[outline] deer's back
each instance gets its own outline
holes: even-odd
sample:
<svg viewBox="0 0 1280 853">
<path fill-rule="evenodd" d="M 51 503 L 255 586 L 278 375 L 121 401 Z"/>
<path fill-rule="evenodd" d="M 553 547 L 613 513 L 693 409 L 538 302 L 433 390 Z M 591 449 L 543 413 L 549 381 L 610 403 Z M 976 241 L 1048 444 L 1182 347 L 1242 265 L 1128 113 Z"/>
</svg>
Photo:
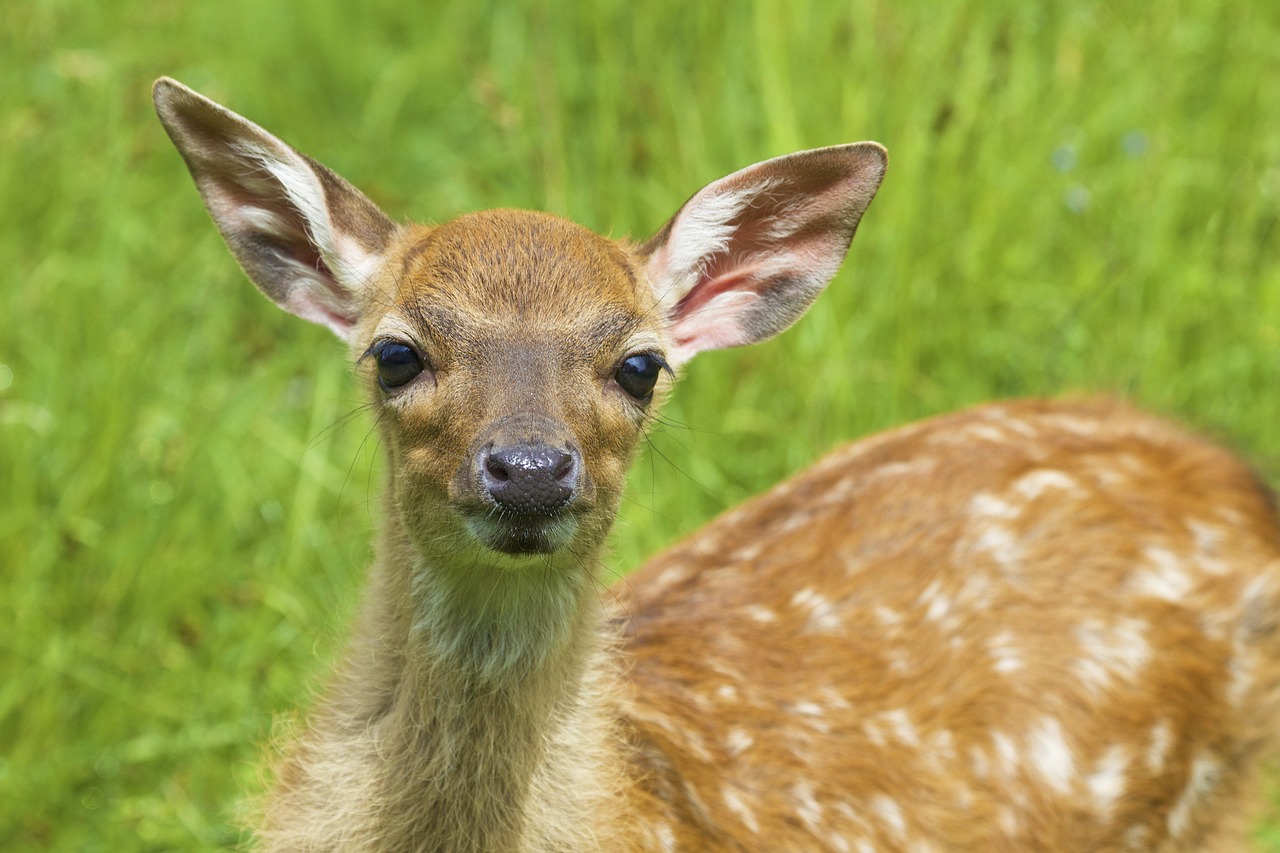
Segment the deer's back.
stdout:
<svg viewBox="0 0 1280 853">
<path fill-rule="evenodd" d="M 1246 781 L 1243 768 L 1274 725 L 1280 654 L 1280 537 L 1270 495 L 1233 455 L 1157 420 L 1108 402 L 1069 404 L 1024 402 L 988 406 L 884 434 L 837 450 L 814 467 L 727 514 L 626 579 L 628 690 L 624 703 L 648 786 L 672 803 L 650 821 L 656 840 L 690 840 L 706 829 L 748 849 L 932 849 L 1116 849 L 1178 849 L 1212 843 Z"/>
</svg>

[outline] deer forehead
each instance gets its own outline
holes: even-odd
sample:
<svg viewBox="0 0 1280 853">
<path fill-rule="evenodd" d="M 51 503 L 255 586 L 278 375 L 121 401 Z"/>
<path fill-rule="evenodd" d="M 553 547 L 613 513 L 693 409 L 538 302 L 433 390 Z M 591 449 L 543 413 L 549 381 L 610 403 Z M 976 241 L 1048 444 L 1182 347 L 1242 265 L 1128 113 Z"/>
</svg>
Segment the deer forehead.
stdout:
<svg viewBox="0 0 1280 853">
<path fill-rule="evenodd" d="M 527 346 L 550 343 L 554 348 L 589 358 L 597 350 L 620 346 L 636 335 L 657 341 L 662 332 L 654 299 L 629 248 L 571 222 L 549 214 L 516 210 L 490 210 L 462 216 L 433 228 L 413 227 L 406 230 L 398 263 L 392 262 L 395 313 L 438 334 L 452 346 L 470 343 L 486 348 L 523 342 Z"/>
</svg>

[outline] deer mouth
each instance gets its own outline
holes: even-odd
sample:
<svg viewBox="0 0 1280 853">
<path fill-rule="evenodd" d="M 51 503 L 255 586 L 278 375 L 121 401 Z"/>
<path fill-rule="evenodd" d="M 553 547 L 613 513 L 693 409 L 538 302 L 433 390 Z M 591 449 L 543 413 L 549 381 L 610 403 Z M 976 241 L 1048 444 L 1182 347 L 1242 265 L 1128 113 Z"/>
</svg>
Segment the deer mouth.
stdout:
<svg viewBox="0 0 1280 853">
<path fill-rule="evenodd" d="M 494 551 L 515 556 L 528 556 L 553 553 L 565 547 L 572 538 L 578 526 L 574 518 L 566 514 L 547 515 L 539 514 L 519 514 L 487 507 L 484 512 L 466 513 L 465 524 L 470 534 L 484 546 Z"/>
</svg>

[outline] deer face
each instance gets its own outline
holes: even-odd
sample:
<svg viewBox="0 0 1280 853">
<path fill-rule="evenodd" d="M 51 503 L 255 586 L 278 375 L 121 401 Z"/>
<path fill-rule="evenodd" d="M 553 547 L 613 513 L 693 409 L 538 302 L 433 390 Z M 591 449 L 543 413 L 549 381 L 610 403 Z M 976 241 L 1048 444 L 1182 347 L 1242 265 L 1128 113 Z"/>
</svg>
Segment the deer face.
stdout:
<svg viewBox="0 0 1280 853">
<path fill-rule="evenodd" d="M 580 554 L 598 545 L 616 512 L 631 454 L 656 404 L 666 367 L 664 329 L 657 303 L 629 249 L 571 223 L 542 213 L 492 211 L 464 216 L 433 229 L 407 229 L 384 274 L 385 292 L 364 310 L 369 318 L 359 328 L 359 362 L 391 455 L 397 503 L 418 547 L 482 548 L 513 556 L 545 554 L 568 548 Z"/>
</svg>

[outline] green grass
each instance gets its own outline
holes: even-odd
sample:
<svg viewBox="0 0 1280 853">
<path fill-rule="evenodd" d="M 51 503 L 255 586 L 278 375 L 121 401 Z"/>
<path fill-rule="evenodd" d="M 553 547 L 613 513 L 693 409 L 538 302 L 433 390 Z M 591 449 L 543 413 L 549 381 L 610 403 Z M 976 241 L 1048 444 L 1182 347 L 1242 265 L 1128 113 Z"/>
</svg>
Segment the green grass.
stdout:
<svg viewBox="0 0 1280 853">
<path fill-rule="evenodd" d="M 787 150 L 871 138 L 889 146 L 891 169 L 841 275 L 806 320 L 782 338 L 753 349 L 700 357 L 666 412 L 671 422 L 640 461 L 614 544 L 622 568 L 814 459 L 838 441 L 987 398 L 1099 390 L 1119 393 L 1222 437 L 1280 482 L 1280 5 L 1269 2 L 915 2 L 700 4 L 679 0 L 580 3 L 319 3 L 24 0 L 6 5 L 0 35 L 0 813 L 0 850 L 198 850 L 235 846 L 237 805 L 258 786 L 257 756 L 276 718 L 304 701 L 338 644 L 357 595 L 381 473 L 336 340 L 277 311 L 245 281 L 216 235 L 148 103 L 151 79 L 169 73 L 235 108 L 342 172 L 398 217 L 434 220 L 490 205 L 547 208 L 614 235 L 646 236 L 703 182 Z M 1263 848 L 1280 851 L 1280 819 L 1259 830 Z"/>
</svg>

